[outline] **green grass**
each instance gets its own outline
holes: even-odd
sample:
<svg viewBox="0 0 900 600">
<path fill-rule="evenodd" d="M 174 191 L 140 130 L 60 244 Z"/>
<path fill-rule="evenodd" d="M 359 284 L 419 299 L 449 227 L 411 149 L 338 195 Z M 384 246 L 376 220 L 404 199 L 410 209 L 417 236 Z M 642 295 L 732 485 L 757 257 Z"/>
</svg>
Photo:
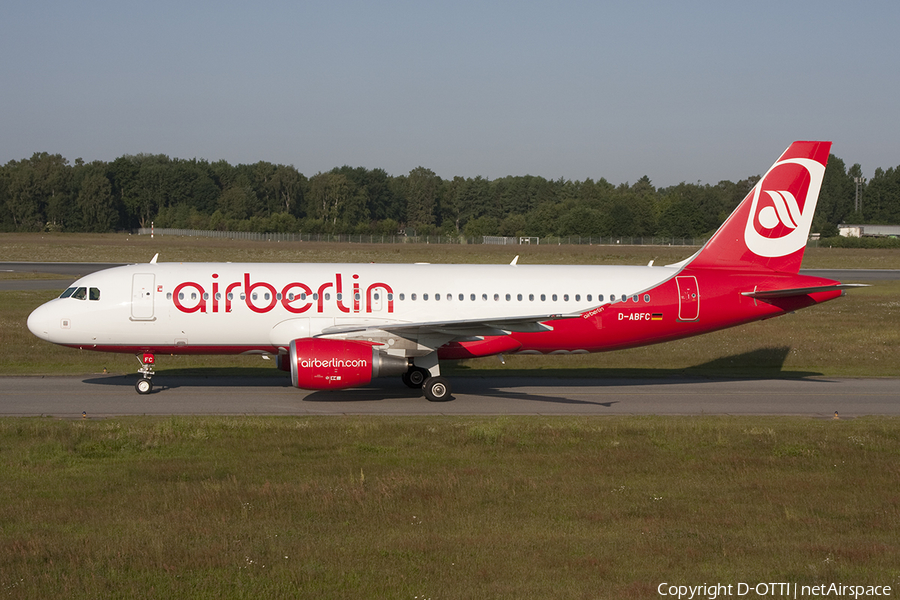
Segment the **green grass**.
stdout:
<svg viewBox="0 0 900 600">
<path fill-rule="evenodd" d="M 845 297 L 792 314 L 706 335 L 659 345 L 601 354 L 562 356 L 506 356 L 504 366 L 496 357 L 445 364 L 449 375 L 547 375 L 577 377 L 633 376 L 638 377 L 668 376 L 677 373 L 718 376 L 794 377 L 815 374 L 830 376 L 900 376 L 900 282 L 883 282 L 868 288 L 853 290 Z M 27 330 L 26 319 L 30 311 L 57 294 L 45 291 L 0 292 L 0 331 L 3 337 L 0 347 L 0 368 L 3 374 L 78 374 L 103 372 L 134 373 L 139 365 L 133 356 L 75 350 L 54 345 L 38 339 Z M 265 362 L 258 357 L 162 356 L 157 358 L 159 374 L 172 370 L 210 373 L 214 370 L 276 376 L 285 376 L 270 362 Z"/>
<path fill-rule="evenodd" d="M 844 583 L 900 586 L 900 493 L 900 420 L 883 418 L 831 421 L 794 418 L 724 417 L 279 418 L 189 417 L 60 421 L 48 419 L 0 419 L 0 594 L 16 598 L 593 598 L 650 598 L 660 583 L 688 584 L 786 581 L 809 585 Z M 503 367 L 495 357 L 449 367 L 452 374 L 544 374 L 597 377 L 622 374 L 644 377 L 682 373 L 761 376 L 846 375 L 897 376 L 900 366 L 900 282 L 890 282 L 851 292 L 847 297 L 791 315 L 665 345 L 604 354 L 561 357 L 508 357 Z M 146 261 L 159 250 L 162 260 L 289 260 L 409 262 L 508 262 L 521 249 L 522 263 L 635 264 L 675 262 L 693 249 L 582 247 L 503 248 L 435 246 L 391 247 L 321 245 L 285 246 L 117 236 L 0 236 L 3 260 Z M 70 350 L 37 340 L 24 328 L 28 311 L 56 294 L 52 292 L 0 292 L 0 373 L 134 372 L 134 357 Z M 819 249 L 807 251 L 806 268 L 898 268 L 899 252 Z M 197 370 L 284 375 L 254 357 L 160 357 L 160 371 Z"/>
<path fill-rule="evenodd" d="M 652 598 L 659 583 L 788 581 L 801 583 L 896 584 L 900 575 L 900 493 L 900 421 L 891 418 L 842 421 L 776 418 L 263 418 L 127 418 L 96 421 L 0 419 L 0 590 L 15 598 L 174 597 L 223 598 Z"/>
<path fill-rule="evenodd" d="M 693 254 L 698 247 L 682 246 L 587 246 L 530 245 L 516 246 L 413 244 L 361 244 L 258 242 L 220 239 L 165 236 L 150 237 L 121 234 L 24 234 L 0 233 L 0 256 L 5 261 L 121 262 L 147 262 L 158 252 L 161 262 L 197 261 L 266 262 L 362 262 L 402 263 L 422 262 L 445 263 L 508 263 L 518 253 L 521 264 L 646 264 L 653 259 L 657 265 L 675 263 Z M 803 268 L 857 268 L 900 269 L 900 249 L 860 249 L 809 247 L 805 254 Z"/>
</svg>

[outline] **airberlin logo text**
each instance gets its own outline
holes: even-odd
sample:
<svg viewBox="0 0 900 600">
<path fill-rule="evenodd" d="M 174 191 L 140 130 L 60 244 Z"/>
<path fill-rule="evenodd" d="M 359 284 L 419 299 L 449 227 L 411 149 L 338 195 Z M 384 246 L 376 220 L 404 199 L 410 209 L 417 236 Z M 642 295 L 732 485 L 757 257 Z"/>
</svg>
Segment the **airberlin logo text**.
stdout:
<svg viewBox="0 0 900 600">
<path fill-rule="evenodd" d="M 314 358 L 310 359 L 301 359 L 298 364 L 301 368 L 310 369 L 323 369 L 334 368 L 338 369 L 349 368 L 360 368 L 369 366 L 368 361 L 360 359 L 343 359 L 333 358 L 325 359 Z"/>
<path fill-rule="evenodd" d="M 295 281 L 279 287 L 264 281 L 253 281 L 251 273 L 244 273 L 241 280 L 227 283 L 218 281 L 219 275 L 213 272 L 210 283 L 202 283 L 192 281 L 182 282 L 174 288 L 171 299 L 178 310 L 185 313 L 231 313 L 237 304 L 244 304 L 254 313 L 267 313 L 276 309 L 299 315 L 307 312 L 324 313 L 333 306 L 343 313 L 371 313 L 386 308 L 388 313 L 393 313 L 393 289 L 388 284 L 381 282 L 370 283 L 363 292 L 357 274 L 352 275 L 351 290 L 345 295 L 342 274 L 335 274 L 333 280 L 314 285 Z"/>
</svg>

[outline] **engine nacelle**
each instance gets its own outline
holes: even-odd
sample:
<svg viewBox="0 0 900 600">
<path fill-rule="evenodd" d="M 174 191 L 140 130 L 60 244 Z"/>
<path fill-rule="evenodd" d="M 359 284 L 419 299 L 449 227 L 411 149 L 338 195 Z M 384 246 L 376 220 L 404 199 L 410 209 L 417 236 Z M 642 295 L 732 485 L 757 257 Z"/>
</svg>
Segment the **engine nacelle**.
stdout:
<svg viewBox="0 0 900 600">
<path fill-rule="evenodd" d="M 340 389 L 368 384 L 375 377 L 405 374 L 408 369 L 408 359 L 385 354 L 378 351 L 375 346 L 363 342 L 313 338 L 302 338 L 291 341 L 290 346 L 289 360 L 292 384 L 300 389 Z"/>
</svg>

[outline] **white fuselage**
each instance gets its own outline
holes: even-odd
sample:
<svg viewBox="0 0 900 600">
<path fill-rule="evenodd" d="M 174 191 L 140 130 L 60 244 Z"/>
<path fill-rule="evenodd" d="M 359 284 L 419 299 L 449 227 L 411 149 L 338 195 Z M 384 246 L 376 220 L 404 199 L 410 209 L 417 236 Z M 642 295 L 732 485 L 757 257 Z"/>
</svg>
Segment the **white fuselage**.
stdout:
<svg viewBox="0 0 900 600">
<path fill-rule="evenodd" d="M 72 284 L 77 293 L 48 302 L 29 317 L 29 328 L 39 337 L 58 344 L 124 351 L 146 347 L 168 348 L 175 352 L 279 352 L 293 339 L 320 335 L 332 328 L 346 326 L 376 326 L 380 323 L 436 323 L 565 314 L 573 315 L 625 299 L 651 304 L 647 291 L 678 274 L 677 267 L 378 264 L 149 263 L 124 266 L 93 273 Z"/>
</svg>

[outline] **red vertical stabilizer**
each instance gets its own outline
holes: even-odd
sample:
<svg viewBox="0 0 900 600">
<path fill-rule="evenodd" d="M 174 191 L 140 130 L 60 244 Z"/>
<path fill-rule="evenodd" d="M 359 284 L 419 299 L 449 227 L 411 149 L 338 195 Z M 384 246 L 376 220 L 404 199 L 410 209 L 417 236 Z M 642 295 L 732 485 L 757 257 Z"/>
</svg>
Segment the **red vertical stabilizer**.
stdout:
<svg viewBox="0 0 900 600">
<path fill-rule="evenodd" d="M 691 268 L 720 268 L 798 273 L 801 264 L 832 142 L 796 141 L 788 148 L 706 244 L 689 262 Z"/>
</svg>

